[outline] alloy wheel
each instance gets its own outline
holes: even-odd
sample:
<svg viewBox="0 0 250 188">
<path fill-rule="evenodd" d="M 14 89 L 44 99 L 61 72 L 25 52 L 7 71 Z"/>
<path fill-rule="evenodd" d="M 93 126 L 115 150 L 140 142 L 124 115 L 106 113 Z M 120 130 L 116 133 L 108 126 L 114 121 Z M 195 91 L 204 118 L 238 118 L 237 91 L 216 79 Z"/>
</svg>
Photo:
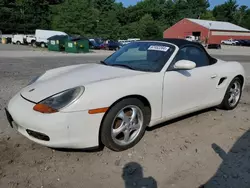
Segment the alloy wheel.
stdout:
<svg viewBox="0 0 250 188">
<path fill-rule="evenodd" d="M 239 81 L 236 80 L 232 85 L 229 91 L 229 97 L 228 101 L 230 106 L 233 107 L 237 104 L 240 98 L 241 92 L 241 83 L 240 85 Z"/>
<path fill-rule="evenodd" d="M 141 130 L 143 126 L 143 114 L 140 108 L 139 107 L 130 105 L 125 107 L 121 110 L 118 113 L 114 119 L 112 126 L 111 133 L 112 138 L 115 143 L 121 146 L 129 145 L 131 143 L 135 140 L 141 131 Z"/>
</svg>

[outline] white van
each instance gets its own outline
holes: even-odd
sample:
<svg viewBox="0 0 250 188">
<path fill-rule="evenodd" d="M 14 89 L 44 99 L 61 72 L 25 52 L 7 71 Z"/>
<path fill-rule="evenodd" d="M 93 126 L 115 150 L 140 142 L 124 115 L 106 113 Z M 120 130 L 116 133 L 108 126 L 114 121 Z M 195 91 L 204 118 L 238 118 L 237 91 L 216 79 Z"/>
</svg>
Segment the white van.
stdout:
<svg viewBox="0 0 250 188">
<path fill-rule="evenodd" d="M 26 35 L 26 43 L 28 44 L 32 44 L 30 45 L 35 46 L 36 40 L 35 35 Z"/>
<path fill-rule="evenodd" d="M 20 44 L 24 45 L 25 44 L 25 40 L 26 36 L 22 34 L 17 34 L 13 36 L 12 41 L 13 44 L 22 45 Z"/>
<path fill-rule="evenodd" d="M 56 35 L 69 35 L 64 32 L 51 30 L 44 30 L 38 29 L 35 31 L 36 45 L 37 46 L 41 46 L 42 48 L 46 47 L 48 42 L 48 38 L 49 38 Z"/>
</svg>

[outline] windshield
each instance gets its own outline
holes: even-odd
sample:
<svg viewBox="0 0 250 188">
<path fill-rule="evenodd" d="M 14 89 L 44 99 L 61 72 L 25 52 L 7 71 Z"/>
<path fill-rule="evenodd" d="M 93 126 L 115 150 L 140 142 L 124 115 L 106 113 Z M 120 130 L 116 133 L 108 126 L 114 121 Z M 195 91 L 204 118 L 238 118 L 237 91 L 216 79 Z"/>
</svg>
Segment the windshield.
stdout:
<svg viewBox="0 0 250 188">
<path fill-rule="evenodd" d="M 134 70 L 150 72 L 160 72 L 161 70 L 164 66 L 173 53 L 175 49 L 176 48 L 172 45 L 166 43 L 158 42 L 134 42 L 129 44 L 128 44 L 110 56 L 104 61 L 106 65 L 126 67 Z"/>
</svg>

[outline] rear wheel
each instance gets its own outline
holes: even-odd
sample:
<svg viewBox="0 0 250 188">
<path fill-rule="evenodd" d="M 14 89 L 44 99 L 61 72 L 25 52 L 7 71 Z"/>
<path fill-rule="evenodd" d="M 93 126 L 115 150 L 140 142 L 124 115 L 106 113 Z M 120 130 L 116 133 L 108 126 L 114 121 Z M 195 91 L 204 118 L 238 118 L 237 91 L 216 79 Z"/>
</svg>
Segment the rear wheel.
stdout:
<svg viewBox="0 0 250 188">
<path fill-rule="evenodd" d="M 129 98 L 122 100 L 113 106 L 109 111 L 105 117 L 103 121 L 101 130 L 100 135 L 101 133 L 101 140 L 104 145 L 110 149 L 114 151 L 122 151 L 130 148 L 137 144 L 141 139 L 145 133 L 145 129 L 149 122 L 149 118 L 148 114 L 150 113 L 148 107 L 144 106 L 144 105 L 139 99 L 133 98 Z"/>
<path fill-rule="evenodd" d="M 19 41 L 16 42 L 17 45 L 21 45 L 21 42 Z"/>
<path fill-rule="evenodd" d="M 31 46 L 36 47 L 36 41 L 31 41 Z"/>
<path fill-rule="evenodd" d="M 45 43 L 41 43 L 41 47 L 44 48 L 46 47 Z"/>
<path fill-rule="evenodd" d="M 240 78 L 237 77 L 232 80 L 232 81 L 229 85 L 223 100 L 221 104 L 220 103 L 220 108 L 227 110 L 232 110 L 237 107 L 238 104 L 241 98 L 242 92 L 242 84 L 243 84 Z"/>
</svg>

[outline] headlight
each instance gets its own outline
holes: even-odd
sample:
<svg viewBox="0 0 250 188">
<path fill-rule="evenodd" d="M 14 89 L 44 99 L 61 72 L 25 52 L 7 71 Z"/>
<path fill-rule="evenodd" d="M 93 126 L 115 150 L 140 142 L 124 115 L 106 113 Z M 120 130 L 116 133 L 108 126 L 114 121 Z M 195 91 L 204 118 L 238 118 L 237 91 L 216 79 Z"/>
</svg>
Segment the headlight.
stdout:
<svg viewBox="0 0 250 188">
<path fill-rule="evenodd" d="M 35 77 L 29 82 L 27 86 L 32 84 L 36 82 L 43 74 L 40 75 Z"/>
<path fill-rule="evenodd" d="M 79 98 L 83 93 L 85 89 L 83 88 L 85 87 L 79 86 L 81 87 L 72 88 L 54 95 L 42 101 L 35 105 L 33 109 L 36 111 L 43 113 L 53 113 L 57 112 L 61 109 L 71 104 L 79 99 Z"/>
</svg>

